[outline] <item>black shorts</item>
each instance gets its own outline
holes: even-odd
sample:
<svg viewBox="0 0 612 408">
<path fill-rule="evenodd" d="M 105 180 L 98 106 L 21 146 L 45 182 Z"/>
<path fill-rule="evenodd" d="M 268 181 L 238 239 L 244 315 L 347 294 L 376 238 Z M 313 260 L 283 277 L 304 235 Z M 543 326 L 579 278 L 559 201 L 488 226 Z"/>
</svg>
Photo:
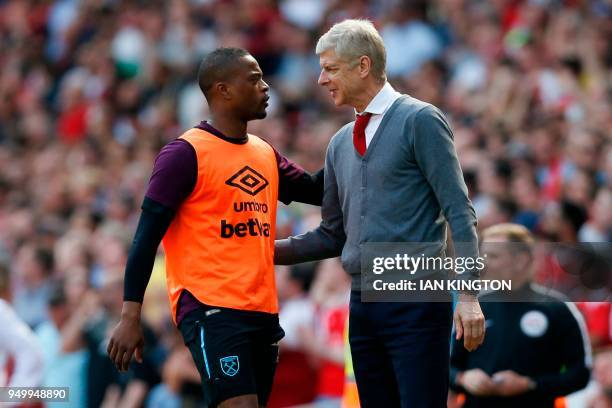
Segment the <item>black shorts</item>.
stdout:
<svg viewBox="0 0 612 408">
<path fill-rule="evenodd" d="M 285 334 L 279 324 L 278 315 L 259 312 L 246 311 L 210 306 L 205 306 L 186 315 L 179 325 L 179 329 L 202 377 L 205 406 L 214 407 L 225 400 L 242 395 L 257 394 L 259 405 L 266 405 L 270 394 L 278 358 L 278 342 Z"/>
</svg>

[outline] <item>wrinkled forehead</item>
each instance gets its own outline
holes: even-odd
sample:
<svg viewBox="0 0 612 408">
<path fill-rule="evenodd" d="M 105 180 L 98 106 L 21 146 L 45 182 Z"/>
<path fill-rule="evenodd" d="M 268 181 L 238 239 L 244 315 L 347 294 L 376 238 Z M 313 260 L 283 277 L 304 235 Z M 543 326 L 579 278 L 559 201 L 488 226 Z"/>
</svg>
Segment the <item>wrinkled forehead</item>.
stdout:
<svg viewBox="0 0 612 408">
<path fill-rule="evenodd" d="M 333 49 L 329 49 L 319 54 L 319 58 L 320 66 L 323 67 L 333 65 L 339 65 L 347 62 L 345 61 L 339 57 Z"/>
<path fill-rule="evenodd" d="M 509 249 L 510 245 L 507 238 L 504 236 L 498 235 L 496 236 L 490 236 L 485 238 L 481 241 L 480 246 L 481 251 L 489 253 L 496 253 L 505 252 Z"/>
</svg>

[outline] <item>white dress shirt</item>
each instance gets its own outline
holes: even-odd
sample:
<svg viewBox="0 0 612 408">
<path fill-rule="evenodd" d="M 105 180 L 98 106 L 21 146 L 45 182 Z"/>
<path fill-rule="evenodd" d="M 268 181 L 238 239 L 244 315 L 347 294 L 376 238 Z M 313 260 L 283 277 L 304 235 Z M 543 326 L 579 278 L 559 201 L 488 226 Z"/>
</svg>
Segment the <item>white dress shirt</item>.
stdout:
<svg viewBox="0 0 612 408">
<path fill-rule="evenodd" d="M 382 120 L 386 111 L 401 95 L 387 82 L 370 102 L 367 106 L 364 111 L 372 114 L 372 115 L 365 130 L 366 142 L 366 148 L 368 147 Z"/>
<path fill-rule="evenodd" d="M 12 308 L 4 300 L 0 299 L 0 365 L 0 386 L 21 387 L 35 387 L 41 384 L 43 373 L 43 361 L 42 352 L 39 344 L 33 332 L 17 315 Z M 12 376 L 7 383 L 6 373 L 4 371 L 4 365 L 10 355 L 15 361 L 14 371 Z"/>
</svg>

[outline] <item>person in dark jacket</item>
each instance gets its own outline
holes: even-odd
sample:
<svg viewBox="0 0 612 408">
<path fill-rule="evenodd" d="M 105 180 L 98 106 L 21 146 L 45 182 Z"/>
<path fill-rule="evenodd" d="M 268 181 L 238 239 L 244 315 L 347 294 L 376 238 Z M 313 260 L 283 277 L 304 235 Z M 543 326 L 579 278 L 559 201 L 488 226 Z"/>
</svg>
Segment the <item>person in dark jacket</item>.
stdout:
<svg viewBox="0 0 612 408">
<path fill-rule="evenodd" d="M 591 362 L 591 350 L 583 318 L 573 303 L 564 301 L 562 296 L 532 282 L 533 258 L 532 250 L 533 238 L 527 229 L 517 224 L 498 224 L 483 231 L 481 252 L 486 255 L 486 279 L 509 279 L 512 283 L 512 291 L 487 293 L 479 296 L 486 321 L 487 335 L 482 346 L 470 354 L 457 341 L 453 344 L 451 356 L 451 388 L 466 395 L 465 408 L 488 407 L 535 407 L 539 408 L 554 407 L 554 399 L 584 388 L 589 381 Z"/>
</svg>

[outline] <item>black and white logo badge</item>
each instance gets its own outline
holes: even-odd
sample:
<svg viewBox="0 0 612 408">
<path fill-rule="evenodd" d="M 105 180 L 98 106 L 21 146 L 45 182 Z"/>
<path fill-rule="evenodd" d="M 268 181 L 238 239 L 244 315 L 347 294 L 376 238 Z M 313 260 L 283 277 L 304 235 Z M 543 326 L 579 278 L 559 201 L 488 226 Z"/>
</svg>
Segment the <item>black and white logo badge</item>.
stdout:
<svg viewBox="0 0 612 408">
<path fill-rule="evenodd" d="M 253 196 L 257 194 L 269 185 L 268 181 L 260 174 L 249 166 L 245 166 L 226 181 L 227 185 L 238 188 L 247 193 Z"/>
<path fill-rule="evenodd" d="M 530 337 L 541 337 L 546 331 L 548 327 L 548 318 L 540 311 L 533 310 L 524 314 L 520 321 L 520 327 L 524 334 Z"/>
</svg>

